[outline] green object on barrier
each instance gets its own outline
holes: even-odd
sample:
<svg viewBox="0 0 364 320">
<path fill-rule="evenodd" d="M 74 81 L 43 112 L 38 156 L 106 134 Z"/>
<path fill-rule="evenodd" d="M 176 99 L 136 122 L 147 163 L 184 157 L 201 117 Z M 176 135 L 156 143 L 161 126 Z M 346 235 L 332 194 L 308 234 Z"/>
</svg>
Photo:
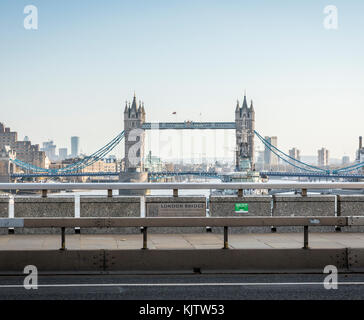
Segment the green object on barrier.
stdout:
<svg viewBox="0 0 364 320">
<path fill-rule="evenodd" d="M 248 204 L 246 203 L 235 203 L 235 212 L 238 213 L 248 213 Z"/>
</svg>

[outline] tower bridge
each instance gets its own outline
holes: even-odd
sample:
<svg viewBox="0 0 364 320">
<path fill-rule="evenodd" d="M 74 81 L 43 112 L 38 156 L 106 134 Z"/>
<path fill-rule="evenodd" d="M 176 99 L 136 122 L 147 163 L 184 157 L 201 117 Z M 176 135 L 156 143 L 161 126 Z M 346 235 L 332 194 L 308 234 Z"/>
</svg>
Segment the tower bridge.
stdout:
<svg viewBox="0 0 364 320">
<path fill-rule="evenodd" d="M 245 93 L 241 106 L 239 101 L 237 101 L 235 112 L 235 122 L 196 122 L 192 121 L 151 123 L 145 121 L 146 115 L 144 104 L 140 100 L 138 104 L 135 93 L 132 102 L 126 102 L 124 113 L 125 151 L 125 172 L 120 174 L 121 181 L 125 181 L 123 178 L 141 181 L 145 178 L 144 169 L 145 130 L 190 130 L 197 129 L 230 130 L 235 130 L 236 134 L 236 145 L 235 166 L 237 171 L 244 169 L 254 169 L 254 141 L 255 119 L 255 113 L 252 100 L 249 107 Z"/>
<path fill-rule="evenodd" d="M 260 176 L 295 177 L 314 177 L 360 179 L 362 178 L 361 168 L 364 167 L 364 162 L 359 161 L 346 167 L 334 170 L 329 170 L 305 163 L 288 155 L 272 144 L 255 130 L 255 111 L 251 100 L 249 107 L 245 93 L 241 105 L 238 100 L 235 109 L 235 122 L 197 122 L 193 121 L 175 122 L 146 122 L 146 111 L 143 102 L 137 102 L 135 93 L 132 102 L 126 103 L 124 111 L 124 131 L 121 132 L 108 143 L 94 153 L 64 167 L 56 169 L 46 169 L 17 158 L 15 154 L 1 149 L 0 169 L 5 167 L 6 175 L 0 176 L 0 180 L 23 177 L 55 177 L 78 176 L 112 176 L 119 175 L 119 182 L 145 182 L 150 178 L 190 174 L 191 172 L 182 173 L 166 172 L 151 173 L 146 171 L 144 165 L 145 134 L 147 130 L 235 130 L 235 171 L 245 171 L 254 170 L 255 161 L 254 154 L 254 140 L 255 136 L 262 142 L 266 149 L 273 153 L 283 162 L 289 165 L 296 172 L 263 172 Z M 119 144 L 124 139 L 125 157 L 124 167 L 121 172 L 107 173 L 103 172 L 89 173 L 85 168 L 102 159 Z M 207 177 L 214 174 L 201 172 L 192 172 L 198 175 Z M 23 168 L 24 173 L 18 173 L 14 171 L 15 166 Z"/>
</svg>

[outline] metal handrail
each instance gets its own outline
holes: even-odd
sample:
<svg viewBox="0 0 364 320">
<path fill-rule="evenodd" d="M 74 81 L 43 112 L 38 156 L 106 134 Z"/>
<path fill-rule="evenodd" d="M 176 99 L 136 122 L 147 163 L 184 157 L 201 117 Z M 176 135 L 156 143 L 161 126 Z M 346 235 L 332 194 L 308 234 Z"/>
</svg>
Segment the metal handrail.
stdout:
<svg viewBox="0 0 364 320">
<path fill-rule="evenodd" d="M 137 190 L 160 189 L 233 189 L 237 190 L 248 189 L 285 189 L 287 190 L 296 189 L 364 189 L 364 183 L 360 182 L 323 183 L 307 183 L 303 182 L 283 183 L 273 183 L 269 182 L 263 183 L 245 183 L 240 183 L 0 183 L 0 190 L 116 190 Z"/>
<path fill-rule="evenodd" d="M 0 218 L 0 228 L 19 227 L 37 228 L 52 227 L 56 227 L 61 228 L 61 251 L 66 249 L 65 241 L 66 237 L 65 231 L 66 227 L 97 227 L 101 228 L 110 227 L 142 227 L 143 239 L 143 244 L 142 249 L 147 249 L 147 231 L 149 227 L 201 227 L 203 226 L 224 227 L 224 242 L 223 249 L 229 249 L 228 238 L 228 227 L 235 227 L 262 226 L 303 226 L 304 238 L 304 242 L 303 249 L 308 249 L 308 238 L 309 226 L 341 226 L 364 225 L 364 217 L 355 216 L 341 217 L 324 217 L 320 216 L 300 217 L 281 216 L 279 217 L 202 217 L 175 217 L 161 218 L 157 217 L 141 218 L 120 217 L 114 218 Z"/>
<path fill-rule="evenodd" d="M 50 217 L 45 218 L 41 217 L 13 218 L 0 218 L 0 228 L 17 227 L 37 228 L 54 227 L 84 227 L 89 228 L 100 227 L 174 227 L 240 227 L 263 226 L 348 226 L 348 217 L 307 216 L 307 217 L 290 216 L 268 217 L 259 217 L 143 217 L 96 217 L 98 218 L 88 217 L 77 218 L 69 217 Z"/>
</svg>

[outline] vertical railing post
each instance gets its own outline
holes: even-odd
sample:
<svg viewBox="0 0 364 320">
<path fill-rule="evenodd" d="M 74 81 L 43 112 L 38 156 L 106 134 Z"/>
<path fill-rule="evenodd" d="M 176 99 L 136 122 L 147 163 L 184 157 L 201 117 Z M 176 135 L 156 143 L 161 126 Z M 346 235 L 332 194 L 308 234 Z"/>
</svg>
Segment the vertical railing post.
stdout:
<svg viewBox="0 0 364 320">
<path fill-rule="evenodd" d="M 173 189 L 173 197 L 178 197 L 178 189 Z"/>
<path fill-rule="evenodd" d="M 272 195 L 271 200 L 271 216 L 273 217 L 275 215 L 276 205 L 276 196 L 274 195 Z M 275 226 L 271 226 L 271 232 L 274 233 L 277 231 Z"/>
<path fill-rule="evenodd" d="M 301 195 L 304 197 L 308 196 L 307 195 L 307 189 L 303 188 L 301 191 Z"/>
<path fill-rule="evenodd" d="M 228 227 L 226 226 L 224 226 L 224 244 L 223 249 L 229 249 L 228 238 Z"/>
<path fill-rule="evenodd" d="M 61 227 L 61 246 L 60 250 L 64 250 L 66 249 L 65 242 L 65 227 Z"/>
<path fill-rule="evenodd" d="M 308 243 L 308 226 L 304 226 L 304 244 L 303 249 L 307 249 L 309 248 Z"/>
<path fill-rule="evenodd" d="M 42 192 L 42 198 L 47 198 L 47 190 L 43 189 Z"/>
<path fill-rule="evenodd" d="M 335 215 L 336 217 L 340 217 L 341 215 L 341 199 L 340 195 L 336 195 L 335 198 Z M 337 232 L 341 232 L 341 227 L 339 226 L 335 226 L 335 231 Z"/>
<path fill-rule="evenodd" d="M 243 189 L 238 189 L 238 197 L 243 197 Z"/>
<path fill-rule="evenodd" d="M 148 249 L 147 242 L 147 227 L 143 227 L 143 245 L 142 249 L 144 250 Z"/>
<path fill-rule="evenodd" d="M 108 198 L 112 198 L 113 196 L 113 190 L 112 189 L 108 189 L 107 192 L 107 196 Z"/>
</svg>

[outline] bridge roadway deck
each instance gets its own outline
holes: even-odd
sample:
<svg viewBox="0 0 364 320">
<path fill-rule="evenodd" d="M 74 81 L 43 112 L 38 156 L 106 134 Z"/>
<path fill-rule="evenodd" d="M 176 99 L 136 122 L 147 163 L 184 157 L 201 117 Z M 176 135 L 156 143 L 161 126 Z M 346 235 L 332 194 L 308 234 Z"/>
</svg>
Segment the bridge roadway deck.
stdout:
<svg viewBox="0 0 364 320">
<path fill-rule="evenodd" d="M 66 248 L 69 250 L 93 250 L 97 249 L 114 250 L 121 249 L 125 250 L 132 249 L 130 250 L 140 249 L 142 245 L 142 234 L 124 234 L 120 235 L 112 234 L 66 234 Z M 247 234 L 233 234 L 229 235 L 229 247 L 232 249 L 298 249 L 302 248 L 303 242 L 303 233 L 273 233 L 257 234 L 249 233 Z M 222 248 L 223 242 L 223 235 L 209 233 L 199 234 L 152 234 L 148 235 L 148 249 L 218 249 Z M 15 234 L 11 235 L 0 235 L 0 251 L 33 250 L 56 250 L 60 248 L 60 235 L 54 234 Z M 330 233 L 326 232 L 318 233 L 310 232 L 309 237 L 309 246 L 313 249 L 323 249 L 364 248 L 364 233 L 349 233 L 345 232 L 337 233 Z"/>
</svg>

